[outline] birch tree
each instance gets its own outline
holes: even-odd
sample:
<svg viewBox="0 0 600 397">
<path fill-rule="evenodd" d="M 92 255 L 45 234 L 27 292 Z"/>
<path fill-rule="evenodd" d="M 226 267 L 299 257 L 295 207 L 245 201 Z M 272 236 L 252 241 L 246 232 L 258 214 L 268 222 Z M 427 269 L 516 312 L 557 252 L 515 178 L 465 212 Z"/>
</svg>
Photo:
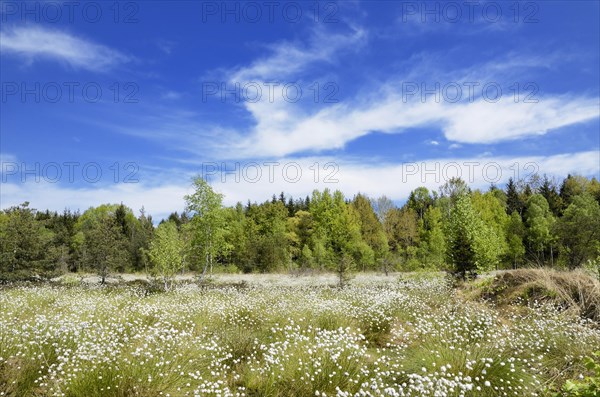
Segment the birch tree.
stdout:
<svg viewBox="0 0 600 397">
<path fill-rule="evenodd" d="M 201 255 L 204 259 L 204 266 L 201 274 L 198 280 L 202 281 L 208 268 L 212 269 L 214 260 L 221 250 L 224 244 L 223 232 L 224 230 L 224 215 L 222 205 L 223 195 L 214 191 L 210 185 L 201 177 L 196 177 L 193 181 L 194 193 L 185 196 L 186 210 L 193 215 L 191 220 L 192 238 L 192 243 L 195 249 L 199 250 Z"/>
</svg>

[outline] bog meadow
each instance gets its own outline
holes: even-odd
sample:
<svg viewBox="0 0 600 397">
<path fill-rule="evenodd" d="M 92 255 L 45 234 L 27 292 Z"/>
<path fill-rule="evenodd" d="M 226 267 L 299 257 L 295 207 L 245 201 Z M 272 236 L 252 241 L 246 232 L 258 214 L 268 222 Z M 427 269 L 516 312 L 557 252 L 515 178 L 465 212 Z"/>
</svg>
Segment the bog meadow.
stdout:
<svg viewBox="0 0 600 397">
<path fill-rule="evenodd" d="M 104 205 L 79 213 L 38 212 L 24 204 L 4 211 L 0 216 L 2 264 L 0 300 L 0 396 L 584 396 L 598 396 L 600 335 L 600 184 L 595 180 L 571 175 L 557 186 L 548 178 L 508 183 L 505 190 L 492 186 L 488 191 L 472 190 L 458 177 L 432 192 L 423 187 L 414 190 L 400 209 L 384 196 L 372 200 L 361 193 L 348 200 L 338 191 L 314 191 L 310 197 L 295 200 L 282 194 L 264 202 L 222 206 L 223 197 L 201 178 L 194 179 L 194 192 L 186 196 L 186 213 L 174 213 L 156 226 L 143 210 L 138 217 L 124 205 Z"/>
</svg>

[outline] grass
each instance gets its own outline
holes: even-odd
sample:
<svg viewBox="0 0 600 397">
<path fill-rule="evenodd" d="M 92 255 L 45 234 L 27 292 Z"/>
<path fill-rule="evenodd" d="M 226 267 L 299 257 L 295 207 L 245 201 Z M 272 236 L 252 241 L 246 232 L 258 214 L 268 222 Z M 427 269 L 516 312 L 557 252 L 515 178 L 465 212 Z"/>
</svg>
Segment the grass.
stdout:
<svg viewBox="0 0 600 397">
<path fill-rule="evenodd" d="M 580 316 L 600 322 L 600 282 L 585 271 L 559 271 L 551 269 L 542 268 L 538 269 L 522 269 L 503 272 L 476 285 L 475 293 L 502 305 L 518 302 L 524 303 L 541 302 L 551 303 L 565 310 L 573 310 Z"/>
<path fill-rule="evenodd" d="M 461 396 L 465 397 L 520 396 L 552 396 L 567 381 L 585 373 L 584 359 L 600 346 L 600 331 L 597 323 L 556 305 L 560 292 L 546 299 L 519 298 L 522 306 L 508 305 L 508 298 L 523 295 L 515 284 L 499 284 L 498 276 L 465 286 L 463 291 L 452 290 L 439 274 L 422 277 L 359 277 L 346 289 L 331 288 L 328 277 L 281 277 L 277 279 L 218 277 L 208 286 L 180 283 L 172 292 L 148 294 L 143 283 L 125 283 L 101 287 L 90 285 L 31 285 L 0 289 L 0 395 L 5 396 L 236 396 Z M 488 296 L 495 290 L 500 307 L 479 298 Z M 505 275 L 501 280 L 516 280 Z M 577 283 L 585 285 L 576 274 Z"/>
</svg>

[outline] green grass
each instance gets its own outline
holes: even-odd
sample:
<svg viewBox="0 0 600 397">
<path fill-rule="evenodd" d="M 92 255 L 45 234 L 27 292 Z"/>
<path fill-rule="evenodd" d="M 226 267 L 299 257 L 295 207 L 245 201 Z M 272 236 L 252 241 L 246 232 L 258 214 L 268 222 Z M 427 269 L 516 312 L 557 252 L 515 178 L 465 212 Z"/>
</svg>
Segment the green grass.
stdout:
<svg viewBox="0 0 600 397">
<path fill-rule="evenodd" d="M 0 289 L 0 396 L 149 396 L 239 395 L 254 396 L 375 395 L 429 396 L 434 394 L 465 397 L 520 396 L 550 396 L 559 390 L 567 379 L 576 379 L 586 371 L 583 362 L 600 344 L 600 332 L 595 324 L 544 304 L 508 309 L 495 307 L 452 290 L 439 275 L 378 281 L 338 289 L 322 285 L 284 285 L 247 285 L 243 288 L 182 284 L 171 292 L 147 294 L 139 285 L 102 287 L 71 286 L 25 286 Z M 492 282 L 484 281 L 479 288 L 489 288 Z"/>
</svg>

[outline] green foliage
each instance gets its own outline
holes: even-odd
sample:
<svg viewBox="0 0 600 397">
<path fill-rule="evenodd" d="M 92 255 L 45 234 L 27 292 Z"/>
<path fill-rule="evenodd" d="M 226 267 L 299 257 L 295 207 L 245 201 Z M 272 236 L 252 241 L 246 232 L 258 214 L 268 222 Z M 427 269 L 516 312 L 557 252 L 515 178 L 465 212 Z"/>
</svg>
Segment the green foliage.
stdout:
<svg viewBox="0 0 600 397">
<path fill-rule="evenodd" d="M 508 214 L 512 214 L 513 212 L 517 212 L 521 217 L 525 207 L 525 203 L 521 195 L 518 190 L 517 185 L 511 177 L 509 180 L 506 189 L 506 210 Z"/>
<path fill-rule="evenodd" d="M 479 230 L 476 230 L 478 223 L 474 212 L 470 204 L 470 199 L 466 196 L 462 196 L 457 202 L 451 213 L 450 220 L 448 227 L 448 240 L 447 254 L 449 263 L 452 265 L 452 271 L 463 279 L 469 274 L 476 273 L 478 266 L 475 251 L 475 237 Z"/>
<path fill-rule="evenodd" d="M 527 208 L 525 214 L 525 218 L 527 229 L 526 240 L 530 251 L 535 255 L 538 262 L 545 260 L 546 251 L 550 248 L 553 242 L 553 238 L 551 231 L 555 220 L 551 212 L 547 200 L 540 194 L 534 194 L 527 200 Z"/>
<path fill-rule="evenodd" d="M 378 260 L 386 255 L 388 251 L 388 244 L 387 237 L 384 231 L 383 226 L 379 221 L 372 207 L 371 202 L 367 197 L 361 194 L 357 194 L 353 200 L 352 205 L 358 215 L 360 226 L 361 235 L 363 240 L 371 249 L 373 253 L 373 260 L 368 259 L 368 264 L 373 265 L 376 260 Z M 367 253 L 366 255 L 371 255 Z"/>
<path fill-rule="evenodd" d="M 526 251 L 523 243 L 523 239 L 525 235 L 525 227 L 519 214 L 515 210 L 510 216 L 510 217 L 506 224 L 507 247 L 506 256 L 513 268 L 517 268 L 521 262 Z"/>
<path fill-rule="evenodd" d="M 315 231 L 313 252 L 318 263 L 324 265 L 332 265 L 335 269 L 344 255 L 349 255 L 353 257 L 354 261 L 364 266 L 372 264 L 374 256 L 371 248 L 362 241 L 359 215 L 354 208 L 346 203 L 343 194 L 336 190 L 332 196 L 329 190 L 325 189 L 322 193 L 314 190 L 309 209 L 315 222 Z"/>
<path fill-rule="evenodd" d="M 429 268 L 437 270 L 443 270 L 445 265 L 446 239 L 444 231 L 444 226 L 441 209 L 435 206 L 431 206 L 426 210 L 420 230 L 420 240 L 418 256 L 422 263 L 426 264 Z"/>
<path fill-rule="evenodd" d="M 0 216 L 0 280 L 16 280 L 36 278 L 45 278 L 54 275 L 58 270 L 55 263 L 63 251 L 60 245 L 52 245 L 55 234 L 46 227 L 47 220 L 36 220 L 36 211 L 30 208 L 27 202 L 19 206 L 10 208 L 4 211 Z"/>
<path fill-rule="evenodd" d="M 221 253 L 225 245 L 224 236 L 224 213 L 222 207 L 223 195 L 214 191 L 207 181 L 200 177 L 196 177 L 193 181 L 194 192 L 184 197 L 186 204 L 186 211 L 191 212 L 193 215 L 189 225 L 189 229 L 191 234 L 191 248 L 200 258 L 204 258 L 204 266 L 200 279 L 202 280 L 208 268 L 213 265 L 214 258 Z"/>
<path fill-rule="evenodd" d="M 162 281 L 166 290 L 171 288 L 175 274 L 181 269 L 183 261 L 183 243 L 179 236 L 176 224 L 172 222 L 164 222 L 157 227 L 154 239 L 150 242 L 149 257 L 153 264 L 152 273 Z"/>
<path fill-rule="evenodd" d="M 216 266 L 227 271 L 258 272 L 295 271 L 299 269 L 335 272 L 344 255 L 351 257 L 357 270 L 402 270 L 407 271 L 456 269 L 460 260 L 464 273 L 522 266 L 529 264 L 575 268 L 595 261 L 600 252 L 600 181 L 570 175 L 561 184 L 560 193 L 554 180 L 544 176 L 509 182 L 504 191 L 492 185 L 487 192 L 472 191 L 461 178 L 453 178 L 440 187 L 440 194 L 421 186 L 411 192 L 405 205 L 399 208 L 385 195 L 373 200 L 359 193 L 349 202 L 340 191 L 314 191 L 311 197 L 295 200 L 282 193 L 265 202 L 223 208 L 223 195 L 216 192 L 201 177 L 194 180 L 194 192 L 186 197 L 186 212 L 169 214 L 168 221 L 176 226 L 183 249 L 181 269 L 205 273 Z M 67 271 L 92 270 L 105 275 L 109 272 L 136 272 L 150 269 L 150 245 L 155 233 L 152 217 L 142 208 L 137 219 L 132 210 L 122 204 L 102 204 L 79 214 L 66 211 L 62 214 L 34 211 L 25 205 L 0 212 L 0 279 L 42 278 Z M 153 253 L 156 262 L 160 252 L 155 248 Z"/>
<path fill-rule="evenodd" d="M 342 288 L 346 287 L 354 275 L 352 274 L 356 267 L 354 260 L 350 255 L 343 254 L 341 258 L 338 260 L 337 265 L 335 270 L 337 274 L 338 278 L 338 287 Z"/>
<path fill-rule="evenodd" d="M 481 261 L 489 268 L 498 267 L 501 257 L 507 253 L 508 249 L 507 239 L 505 234 L 507 225 L 509 218 L 505 210 L 505 205 L 493 189 L 483 194 L 478 191 L 474 192 L 472 196 L 473 207 L 484 224 L 482 238 L 486 246 L 484 249 L 484 259 Z"/>
<path fill-rule="evenodd" d="M 280 201 L 271 201 L 259 206 L 252 206 L 247 212 L 247 219 L 249 230 L 251 234 L 248 238 L 252 245 L 250 258 L 254 258 L 253 263 L 253 267 L 260 272 L 266 272 L 279 270 L 289 265 L 290 257 L 288 248 L 289 244 L 288 240 L 291 236 L 287 232 L 287 221 L 288 211 L 284 204 Z"/>
<path fill-rule="evenodd" d="M 552 212 L 554 216 L 558 216 L 560 213 L 563 207 L 562 199 L 558 193 L 555 183 L 549 179 L 545 174 L 544 176 L 542 184 L 539 189 L 539 193 L 548 201 L 549 207 Z"/>
<path fill-rule="evenodd" d="M 112 272 L 119 270 L 122 271 L 129 260 L 129 253 L 127 242 L 123 237 L 121 225 L 117 221 L 110 213 L 103 213 L 98 216 L 85 221 L 83 228 L 83 261 L 89 268 L 96 272 L 101 279 L 101 283 L 104 284 L 108 275 Z"/>
<path fill-rule="evenodd" d="M 418 219 L 417 212 L 410 208 L 405 207 L 401 209 L 393 209 L 388 212 L 385 220 L 384 225 L 391 251 L 397 253 L 406 253 L 408 247 L 418 246 L 420 237 L 419 234 Z"/>
<path fill-rule="evenodd" d="M 586 192 L 589 182 L 586 178 L 576 175 L 569 175 L 563 181 L 561 185 L 559 193 L 563 210 L 567 208 L 573 201 L 576 196 L 581 195 Z"/>
<path fill-rule="evenodd" d="M 427 210 L 433 203 L 433 198 L 431 197 L 428 189 L 424 187 L 419 187 L 414 190 L 410 193 L 407 203 L 407 207 L 415 211 L 417 214 L 420 220 L 422 220 Z"/>
<path fill-rule="evenodd" d="M 97 251 L 100 249 L 95 242 L 90 239 L 89 235 L 95 233 L 95 229 L 104 227 L 101 223 L 110 222 L 111 226 L 115 226 L 115 233 L 111 238 L 115 240 L 122 252 L 118 261 L 111 265 L 113 271 L 139 271 L 145 269 L 146 265 L 144 256 L 153 233 L 152 217 L 146 215 L 145 211 L 142 207 L 140 218 L 136 218 L 132 210 L 122 204 L 105 204 L 86 210 L 77 220 L 71 242 L 74 257 L 78 259 L 77 267 L 88 266 L 95 268 L 100 265 L 91 263 L 90 260 L 94 261 L 102 259 L 100 253 L 92 260 L 89 253 L 90 249 Z"/>
<path fill-rule="evenodd" d="M 457 198 L 456 203 L 451 212 L 448 227 L 448 237 L 449 241 L 447 253 L 453 272 L 463 278 L 467 275 L 482 271 L 490 270 L 496 266 L 502 253 L 501 236 L 496 235 L 495 229 L 484 222 L 474 209 L 469 195 L 463 195 Z"/>
<path fill-rule="evenodd" d="M 600 351 L 593 354 L 593 357 L 586 357 L 584 361 L 585 368 L 592 374 L 579 381 L 569 380 L 566 381 L 561 390 L 562 391 L 555 396 L 568 397 L 597 397 L 600 393 Z"/>
<path fill-rule="evenodd" d="M 315 260 L 312 251 L 309 246 L 305 244 L 302 249 L 298 261 L 301 268 L 306 269 L 310 269 L 314 267 Z"/>
<path fill-rule="evenodd" d="M 562 216 L 555 225 L 555 231 L 561 245 L 561 256 L 564 257 L 568 267 L 572 269 L 580 266 L 587 260 L 595 259 L 600 253 L 600 205 L 590 194 L 584 194 L 573 197 L 572 202 L 567 208 Z"/>
</svg>

